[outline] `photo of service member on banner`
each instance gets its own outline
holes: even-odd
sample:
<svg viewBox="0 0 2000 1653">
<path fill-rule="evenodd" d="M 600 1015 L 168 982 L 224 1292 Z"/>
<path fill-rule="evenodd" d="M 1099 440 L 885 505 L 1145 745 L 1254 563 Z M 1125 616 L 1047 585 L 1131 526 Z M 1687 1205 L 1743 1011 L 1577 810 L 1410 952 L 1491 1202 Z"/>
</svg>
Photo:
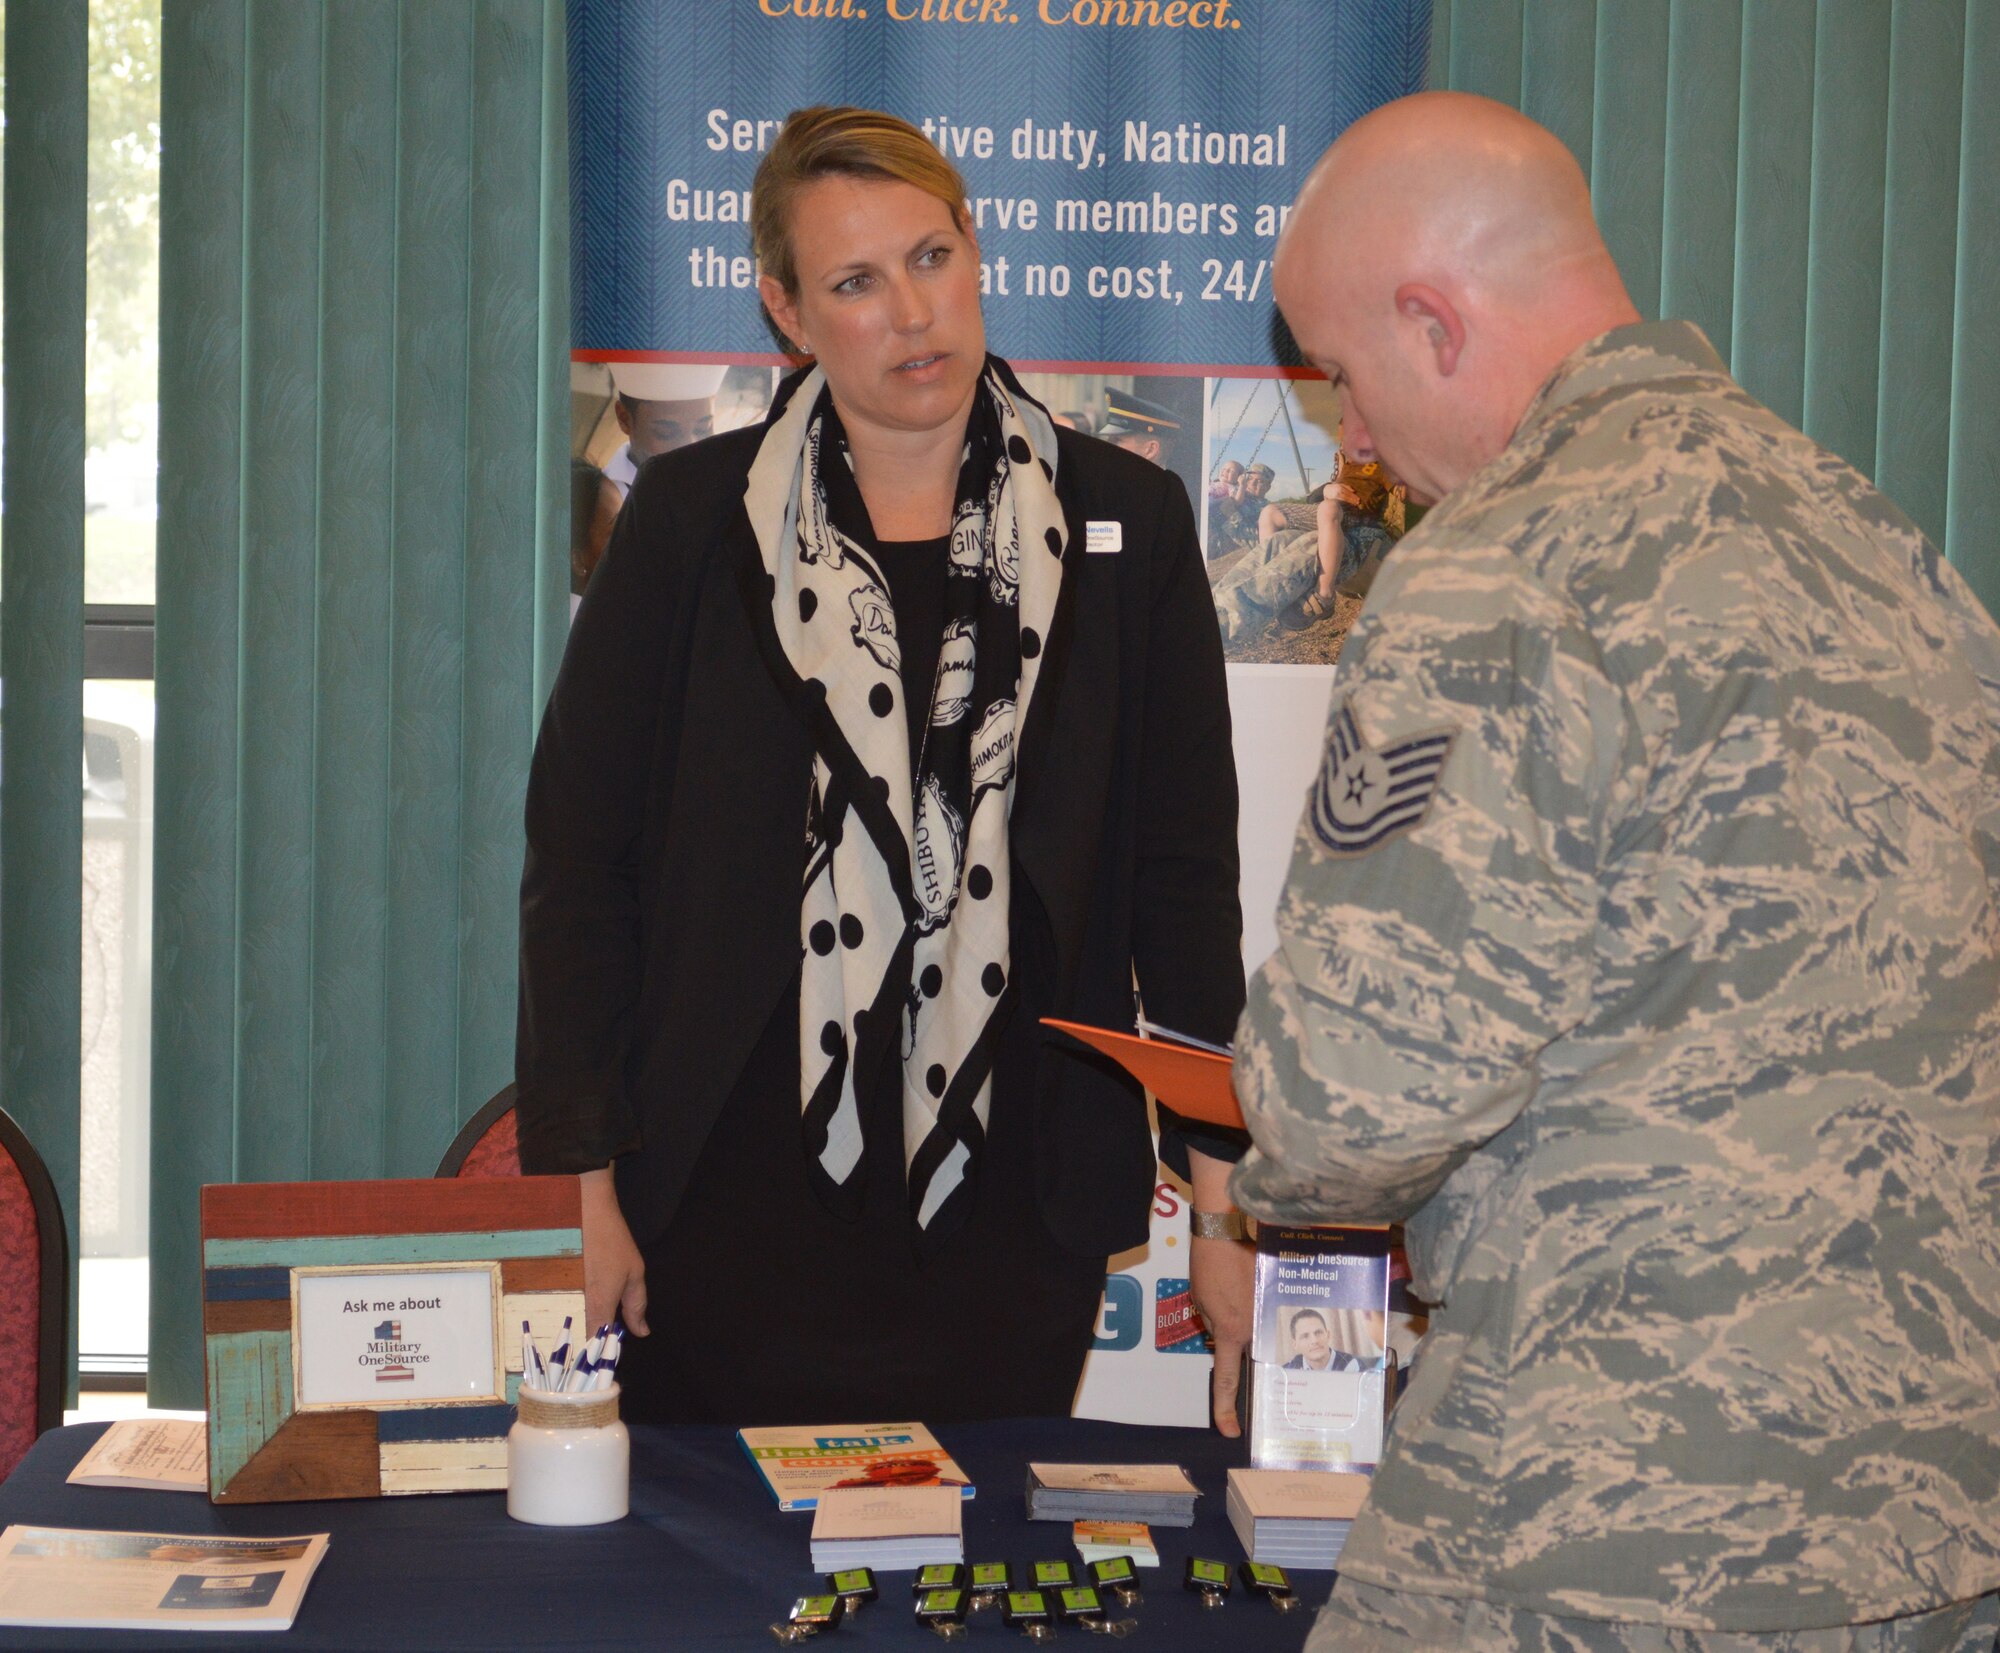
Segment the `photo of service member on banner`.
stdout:
<svg viewBox="0 0 2000 1653">
<path fill-rule="evenodd" d="M 1118 444 L 1179 476 L 1195 509 L 1227 659 L 1237 767 L 1244 954 L 1254 964 L 1275 944 L 1270 915 L 1324 724 L 1326 689 L 1380 530 L 1347 503 L 1334 397 L 1294 350 L 1271 301 L 1270 262 L 1285 215 L 1311 163 L 1354 118 L 1425 84 L 1431 0 L 764 0 L 570 0 L 568 18 L 572 239 L 572 581 L 583 592 L 636 468 L 650 455 L 761 420 L 793 358 L 761 308 L 749 226 L 751 179 L 792 111 L 826 103 L 884 109 L 910 120 L 963 174 L 987 338 L 1056 421 Z M 1187 1287 L 1189 1188 L 1161 1166 L 1148 1247 L 1115 1259 L 1077 1410 L 1132 1421 L 1199 1423 L 1207 1413 L 1208 1364 Z M 1370 523 L 1361 535 L 1321 527 L 1337 507 Z"/>
</svg>

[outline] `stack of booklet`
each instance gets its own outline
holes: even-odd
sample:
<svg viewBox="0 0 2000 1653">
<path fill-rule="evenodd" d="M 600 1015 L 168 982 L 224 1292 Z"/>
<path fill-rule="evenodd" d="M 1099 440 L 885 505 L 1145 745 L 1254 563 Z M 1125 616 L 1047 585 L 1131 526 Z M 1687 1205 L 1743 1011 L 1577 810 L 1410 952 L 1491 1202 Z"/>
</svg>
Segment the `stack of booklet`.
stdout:
<svg viewBox="0 0 2000 1653">
<path fill-rule="evenodd" d="M 826 1573 L 865 1566 L 880 1571 L 907 1571 L 934 1564 L 963 1563 L 964 1553 L 961 1524 L 962 1495 L 956 1487 L 830 1488 L 819 1495 L 812 1531 L 811 1552 L 813 1569 Z"/>
<path fill-rule="evenodd" d="M 1371 1484 L 1368 1476 L 1352 1473 L 1247 1469 L 1233 1468 L 1228 1472 L 1227 1511 L 1236 1534 L 1252 1560 L 1299 1570 L 1333 1570 Z"/>
<path fill-rule="evenodd" d="M 289 1629 L 329 1541 L 326 1533 L 272 1538 L 63 1529 L 13 1524 L 0 1533 L 0 1625 L 78 1629 L 164 1629 L 202 1632 Z"/>
<path fill-rule="evenodd" d="M 1078 1520 L 1073 1526 L 1073 1540 L 1085 1564 L 1127 1556 L 1136 1566 L 1153 1567 L 1159 1566 L 1159 1556 L 1148 1526 L 1143 1522 Z"/>
<path fill-rule="evenodd" d="M 1159 1526 L 1184 1528 L 1193 1525 L 1195 1501 L 1199 1492 L 1183 1468 L 1173 1465 L 1125 1465 L 1029 1463 L 1027 1483 L 1028 1517 L 1033 1520 L 1141 1522 Z"/>
</svg>

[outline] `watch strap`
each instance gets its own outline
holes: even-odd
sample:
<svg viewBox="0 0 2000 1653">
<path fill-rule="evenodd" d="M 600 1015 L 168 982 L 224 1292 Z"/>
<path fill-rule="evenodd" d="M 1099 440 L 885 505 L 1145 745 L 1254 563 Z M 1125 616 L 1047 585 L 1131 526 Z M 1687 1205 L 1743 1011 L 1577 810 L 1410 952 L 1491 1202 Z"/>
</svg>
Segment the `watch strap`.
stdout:
<svg viewBox="0 0 2000 1653">
<path fill-rule="evenodd" d="M 1247 1240 L 1248 1234 L 1244 1216 L 1239 1210 L 1223 1211 L 1190 1210 L 1190 1229 L 1193 1237 L 1208 1239 Z"/>
</svg>

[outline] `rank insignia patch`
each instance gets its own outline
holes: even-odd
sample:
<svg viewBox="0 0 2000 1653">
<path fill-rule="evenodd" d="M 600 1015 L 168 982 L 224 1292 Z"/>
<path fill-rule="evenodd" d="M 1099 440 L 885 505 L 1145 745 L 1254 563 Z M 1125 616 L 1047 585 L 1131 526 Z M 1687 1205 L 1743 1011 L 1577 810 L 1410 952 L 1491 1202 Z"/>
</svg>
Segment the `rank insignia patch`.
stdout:
<svg viewBox="0 0 2000 1653">
<path fill-rule="evenodd" d="M 1332 723 L 1327 754 L 1311 796 L 1309 817 L 1313 830 L 1323 847 L 1335 854 L 1359 854 L 1420 823 L 1427 811 L 1455 735 L 1453 729 L 1436 730 L 1404 737 L 1377 751 L 1364 743 L 1350 709 L 1345 703 Z"/>
</svg>

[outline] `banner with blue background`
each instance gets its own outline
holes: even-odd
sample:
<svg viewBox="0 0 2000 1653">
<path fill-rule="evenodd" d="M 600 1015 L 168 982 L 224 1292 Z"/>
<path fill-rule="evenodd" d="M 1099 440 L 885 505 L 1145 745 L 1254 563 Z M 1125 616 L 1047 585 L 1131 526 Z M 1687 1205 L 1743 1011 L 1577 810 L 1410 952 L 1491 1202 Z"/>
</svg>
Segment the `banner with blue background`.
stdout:
<svg viewBox="0 0 2000 1653">
<path fill-rule="evenodd" d="M 1272 303 L 1270 264 L 1284 216 L 1312 164 L 1350 121 L 1423 85 L 1433 0 L 569 0 L 568 29 L 572 210 L 572 573 L 580 592 L 634 472 L 646 455 L 763 417 L 783 355 L 758 303 L 748 201 L 756 167 L 790 111 L 821 103 L 880 107 L 916 123 L 961 170 L 980 253 L 987 339 L 1061 420 L 1120 441 L 1181 475 L 1194 502 L 1228 659 L 1238 765 L 1246 961 L 1254 967 L 1276 944 L 1270 916 L 1323 737 L 1327 681 L 1355 604 L 1301 626 L 1293 610 L 1318 568 L 1304 532 L 1270 538 L 1268 507 L 1286 507 L 1296 531 L 1338 473 L 1338 406 L 1323 379 L 1301 365 Z M 1084 1415 L 1191 1424 L 1207 1416 L 1208 1361 L 1205 1346 L 1188 1290 L 1187 1188 L 1161 1168 L 1150 1245 L 1114 1260 L 1077 1410 Z"/>
</svg>

